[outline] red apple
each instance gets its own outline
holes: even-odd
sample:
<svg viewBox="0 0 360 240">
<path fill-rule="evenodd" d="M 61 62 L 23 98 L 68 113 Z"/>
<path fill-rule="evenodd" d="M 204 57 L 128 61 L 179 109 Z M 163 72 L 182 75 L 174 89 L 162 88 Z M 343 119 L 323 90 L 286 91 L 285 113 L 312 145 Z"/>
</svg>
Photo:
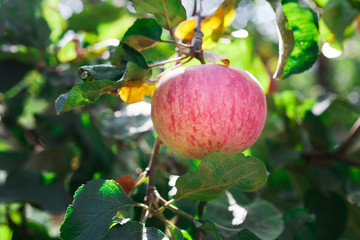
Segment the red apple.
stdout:
<svg viewBox="0 0 360 240">
<path fill-rule="evenodd" d="M 159 138 L 166 146 L 179 155 L 191 159 L 202 159 L 210 152 L 241 152 L 253 145 L 261 133 L 266 119 L 266 102 L 264 93 L 258 81 L 247 71 L 237 68 L 214 64 L 201 65 L 178 68 L 163 76 L 153 95 L 151 115 L 155 130 Z"/>
</svg>

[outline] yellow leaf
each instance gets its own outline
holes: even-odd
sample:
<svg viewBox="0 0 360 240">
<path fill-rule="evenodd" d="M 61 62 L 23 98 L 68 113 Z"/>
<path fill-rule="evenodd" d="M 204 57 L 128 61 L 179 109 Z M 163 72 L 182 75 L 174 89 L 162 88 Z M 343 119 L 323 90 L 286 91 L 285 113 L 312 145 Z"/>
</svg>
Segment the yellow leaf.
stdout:
<svg viewBox="0 0 360 240">
<path fill-rule="evenodd" d="M 153 93 L 156 87 L 156 85 L 149 85 L 145 83 L 137 81 L 130 81 L 125 84 L 125 86 L 121 88 L 118 94 L 123 101 L 129 103 L 134 103 L 143 100 L 144 96 L 151 96 Z"/>
<path fill-rule="evenodd" d="M 224 33 L 226 29 L 230 26 L 235 16 L 235 0 L 225 0 L 215 13 L 212 14 L 205 17 L 201 24 L 201 29 L 204 35 L 203 40 L 203 48 L 208 48 L 217 42 Z M 190 19 L 179 24 L 175 32 L 175 36 L 179 39 L 187 41 L 191 41 L 193 37 L 196 20 L 194 19 Z"/>
</svg>

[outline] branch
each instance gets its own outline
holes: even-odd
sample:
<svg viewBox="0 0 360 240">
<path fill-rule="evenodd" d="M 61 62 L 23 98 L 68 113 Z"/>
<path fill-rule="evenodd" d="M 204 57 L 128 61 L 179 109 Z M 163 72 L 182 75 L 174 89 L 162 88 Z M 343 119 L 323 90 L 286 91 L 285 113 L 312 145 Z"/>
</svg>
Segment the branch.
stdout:
<svg viewBox="0 0 360 240">
<path fill-rule="evenodd" d="M 353 166 L 360 167 L 360 162 L 353 158 L 347 157 L 343 155 L 336 152 L 301 152 L 300 156 L 304 159 L 308 161 L 325 160 L 335 160 L 343 162 Z"/>
<path fill-rule="evenodd" d="M 346 154 L 351 146 L 355 141 L 356 139 L 360 134 L 360 117 L 358 117 L 358 118 L 353 125 L 347 135 L 343 141 L 336 150 L 335 152 L 338 154 Z"/>
<path fill-rule="evenodd" d="M 360 117 L 358 117 L 358 118 L 355 122 L 342 142 L 338 147 L 338 148 L 333 151 L 329 152 L 301 152 L 300 155 L 302 158 L 308 161 L 325 160 L 327 159 L 340 161 L 348 164 L 353 166 L 360 167 L 360 162 L 356 159 L 346 156 L 345 156 L 351 146 L 355 141 L 356 139 L 360 134 Z"/>
<path fill-rule="evenodd" d="M 202 64 L 205 64 L 203 53 L 202 45 L 203 39 L 203 34 L 201 31 L 201 0 L 196 0 L 196 23 L 194 31 L 194 36 L 192 42 L 192 44 L 191 55 L 198 59 Z"/>
<path fill-rule="evenodd" d="M 145 170 L 147 173 L 148 178 L 149 176 L 149 182 L 147 187 L 147 191 L 145 199 L 145 203 L 148 207 L 148 209 L 143 209 L 142 215 L 141 218 L 141 222 L 144 224 L 149 216 L 149 214 L 152 208 L 152 205 L 157 203 L 159 199 L 159 195 L 156 189 L 155 184 L 155 173 L 157 162 L 158 155 L 160 148 L 160 142 L 159 138 L 156 138 L 150 160 L 148 168 Z"/>
<path fill-rule="evenodd" d="M 152 68 L 162 66 L 169 63 L 176 62 L 180 62 L 180 61 L 185 59 L 189 57 L 187 56 L 183 56 L 185 57 L 179 57 L 167 60 L 161 62 L 153 63 L 155 64 L 151 64 L 147 67 Z"/>
<path fill-rule="evenodd" d="M 157 210 L 160 212 L 161 212 L 165 210 L 165 208 L 170 210 L 194 222 L 198 221 L 194 218 L 194 217 L 187 213 L 181 210 L 172 204 L 173 203 L 176 201 L 172 200 L 171 200 L 167 202 L 162 199 L 160 201 L 163 206 Z"/>
</svg>

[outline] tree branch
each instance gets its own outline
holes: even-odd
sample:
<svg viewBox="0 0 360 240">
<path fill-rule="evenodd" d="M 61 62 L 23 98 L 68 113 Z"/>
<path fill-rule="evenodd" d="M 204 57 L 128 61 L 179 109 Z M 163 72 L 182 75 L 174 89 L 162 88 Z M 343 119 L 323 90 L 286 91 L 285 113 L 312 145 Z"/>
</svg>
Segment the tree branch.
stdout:
<svg viewBox="0 0 360 240">
<path fill-rule="evenodd" d="M 149 214 L 151 210 L 154 203 L 157 204 L 158 201 L 160 196 L 159 195 L 156 189 L 155 184 L 155 173 L 157 162 L 157 160 L 161 142 L 160 142 L 159 138 L 156 138 L 150 160 L 148 168 L 146 169 L 147 175 L 149 178 L 148 186 L 147 187 L 147 191 L 145 199 L 145 204 L 148 205 L 148 209 L 143 209 L 142 215 L 141 218 L 141 222 L 144 224 L 149 216 Z"/>
<path fill-rule="evenodd" d="M 360 167 L 360 162 L 353 158 L 348 157 L 343 155 L 336 152 L 301 152 L 300 156 L 304 159 L 308 161 L 325 160 L 335 160 L 343 162 L 353 166 Z"/>
<path fill-rule="evenodd" d="M 335 151 L 338 154 L 346 154 L 351 146 L 355 141 L 356 139 L 360 134 L 360 117 L 358 117 L 358 118 L 353 125 L 347 135 L 343 141 Z"/>
<path fill-rule="evenodd" d="M 360 162 L 356 159 L 346 156 L 346 154 L 351 146 L 355 141 L 356 139 L 360 134 L 360 117 L 358 117 L 358 118 L 355 122 L 342 142 L 338 147 L 338 148 L 333 151 L 327 152 L 306 152 L 304 151 L 300 153 L 300 155 L 303 159 L 308 161 L 327 160 L 335 160 L 343 162 L 353 166 L 360 167 Z"/>
<path fill-rule="evenodd" d="M 194 31 L 194 36 L 192 42 L 192 47 L 190 52 L 192 56 L 193 56 L 199 60 L 202 64 L 205 64 L 203 53 L 202 45 L 203 41 L 203 34 L 201 31 L 201 0 L 196 0 L 196 23 Z"/>
</svg>

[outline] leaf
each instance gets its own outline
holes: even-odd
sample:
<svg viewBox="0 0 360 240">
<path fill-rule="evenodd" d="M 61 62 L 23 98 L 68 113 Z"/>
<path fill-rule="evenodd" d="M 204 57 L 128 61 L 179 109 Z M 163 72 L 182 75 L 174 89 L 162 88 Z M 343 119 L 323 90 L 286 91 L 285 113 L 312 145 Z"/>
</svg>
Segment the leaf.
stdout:
<svg viewBox="0 0 360 240">
<path fill-rule="evenodd" d="M 257 199 L 250 203 L 243 204 L 239 202 L 235 195 L 231 195 L 228 191 L 226 195 L 218 199 L 209 202 L 205 213 L 203 219 L 214 221 L 213 222 L 221 236 L 227 239 L 232 239 L 244 230 L 246 229 L 250 231 L 262 240 L 270 240 L 275 239 L 280 235 L 283 230 L 283 225 L 282 214 L 270 203 L 261 199 Z"/>
<path fill-rule="evenodd" d="M 249 230 L 261 239 L 264 240 L 271 240 L 275 239 L 280 235 L 284 228 L 284 222 L 283 224 L 282 214 L 270 203 L 264 200 L 260 199 L 256 199 L 254 202 L 246 206 L 245 207 L 247 211 L 247 215 L 244 222 L 239 226 L 241 226 Z"/>
<path fill-rule="evenodd" d="M 122 43 L 117 47 L 111 60 L 111 64 L 117 66 L 121 66 L 126 64 L 131 61 L 132 62 L 136 63 L 139 67 L 144 68 L 148 68 L 147 62 L 143 55 L 139 52 L 125 43 Z"/>
<path fill-rule="evenodd" d="M 122 188 L 125 193 L 128 194 L 129 194 L 135 185 L 135 181 L 134 180 L 131 176 L 127 175 L 122 175 L 124 176 L 120 176 L 116 181 Z"/>
<path fill-rule="evenodd" d="M 178 24 L 186 19 L 186 13 L 185 9 L 182 5 L 180 0 L 133 0 L 133 6 L 137 12 L 137 13 L 142 14 L 146 14 L 148 13 L 153 14 L 161 26 L 169 30 L 178 25 Z"/>
<path fill-rule="evenodd" d="M 218 54 L 212 53 L 213 52 L 204 51 L 203 54 L 205 59 L 207 60 L 211 63 L 215 63 L 219 61 L 221 61 L 224 65 L 229 66 L 230 64 L 230 60 Z"/>
<path fill-rule="evenodd" d="M 125 71 L 123 67 L 117 67 L 112 65 L 108 65 L 102 64 L 100 65 L 89 65 L 80 67 L 78 71 L 78 74 L 81 79 L 86 82 L 96 80 L 107 80 L 116 81 L 120 79 L 124 75 Z"/>
<path fill-rule="evenodd" d="M 118 93 L 121 99 L 125 102 L 131 103 L 135 103 L 141 101 L 146 96 L 152 96 L 153 93 L 157 85 L 150 85 L 143 82 L 150 75 L 150 71 L 144 70 L 136 65 L 136 64 L 132 62 L 128 62 L 126 72 L 124 78 L 126 82 L 125 86 L 120 89 Z"/>
<path fill-rule="evenodd" d="M 225 0 L 220 6 L 215 13 L 207 16 L 202 20 L 201 25 L 201 30 L 204 35 L 203 38 L 203 43 L 202 48 L 208 48 L 215 44 L 220 38 L 224 33 L 226 29 L 230 26 L 235 16 L 235 0 Z M 181 23 L 180 23 L 175 32 L 175 36 L 179 39 L 189 41 L 191 41 L 194 35 L 194 30 L 196 22 L 196 18 L 194 18 Z"/>
<path fill-rule="evenodd" d="M 246 229 L 242 230 L 237 236 L 237 239 L 240 240 L 263 240 L 259 238 L 254 234 L 250 231 Z"/>
<path fill-rule="evenodd" d="M 340 42 L 343 41 L 345 29 L 350 25 L 355 18 L 359 11 L 353 9 L 349 2 L 345 0 L 330 0 L 326 5 L 323 10 L 323 12 L 321 16 L 327 26 Z"/>
<path fill-rule="evenodd" d="M 153 92 L 155 91 L 156 85 L 149 85 L 145 83 L 136 81 L 130 81 L 125 84 L 125 86 L 120 89 L 119 94 L 120 98 L 125 102 L 130 103 L 135 103 L 141 101 L 142 101 L 145 96 L 152 96 Z"/>
<path fill-rule="evenodd" d="M 60 62 L 68 62 L 72 61 L 76 59 L 78 55 L 76 49 L 77 45 L 76 40 L 72 40 L 67 43 L 62 47 L 58 50 L 57 54 L 57 58 L 58 58 Z"/>
<path fill-rule="evenodd" d="M 138 51 L 148 48 L 152 47 L 161 41 L 162 28 L 159 25 L 155 19 L 149 18 L 138 18 L 134 23 L 127 31 L 123 37 L 121 42 L 127 44 L 134 49 Z"/>
<path fill-rule="evenodd" d="M 174 240 L 184 240 L 184 238 L 180 228 L 176 227 L 175 225 L 173 226 L 169 226 L 171 225 L 167 226 L 167 227 L 169 230 L 171 234 L 171 239 Z"/>
<path fill-rule="evenodd" d="M 278 19 L 277 19 L 280 32 L 280 41 L 279 48 L 280 56 L 276 72 L 273 78 L 281 79 L 290 76 L 291 74 L 300 73 L 310 68 L 315 62 L 317 58 L 319 50 L 317 42 L 318 42 L 318 27 L 314 12 L 309 9 L 301 7 L 299 3 L 295 0 L 282 0 L 282 8 L 279 7 L 277 14 Z"/>
<path fill-rule="evenodd" d="M 315 214 L 316 218 L 316 231 L 318 240 L 334 240 L 339 239 L 345 230 L 346 226 L 347 218 L 347 207 L 346 203 L 343 198 L 339 194 L 334 192 L 322 193 L 315 189 L 311 189 L 305 193 L 305 205 L 309 212 Z"/>
<path fill-rule="evenodd" d="M 285 212 L 284 216 L 285 228 L 281 235 L 280 235 L 278 239 L 281 240 L 295 239 L 300 240 L 317 240 L 316 236 L 315 217 L 314 215 L 310 215 L 306 209 L 298 208 L 294 208 L 296 209 L 291 209 Z"/>
<path fill-rule="evenodd" d="M 123 78 L 126 82 L 133 81 L 143 81 L 148 77 L 151 75 L 151 70 L 146 70 L 138 66 L 136 63 L 132 62 L 128 62 L 127 64 L 126 71 L 123 77 Z"/>
<path fill-rule="evenodd" d="M 139 133 L 150 131 L 153 127 L 150 114 L 151 112 L 151 104 L 144 101 L 138 103 L 130 104 L 120 111 L 113 113 L 104 113 L 101 118 L 100 123 L 100 129 L 102 134 L 107 137 L 122 140 L 129 136 Z"/>
<path fill-rule="evenodd" d="M 4 202 L 7 203 L 23 201 L 31 203 L 41 208 L 54 214 L 59 214 L 63 212 L 66 208 L 67 202 L 67 194 L 65 190 L 64 183 L 61 181 L 56 179 L 53 181 L 46 183 L 44 177 L 41 173 L 33 171 L 22 169 L 18 169 L 20 170 L 14 171 L 7 176 L 5 183 L 1 186 L 0 193 L 0 202 Z"/>
<path fill-rule="evenodd" d="M 93 81 L 82 83 L 77 84 L 68 92 L 59 96 L 55 102 L 56 114 L 60 114 L 73 109 L 76 107 L 87 105 L 92 103 L 96 101 L 102 95 L 112 90 L 116 90 L 124 85 L 126 81 L 117 81 L 117 82 L 106 80 L 100 81 Z"/>
<path fill-rule="evenodd" d="M 132 202 L 125 194 L 119 185 L 115 181 L 95 179 L 90 181 L 85 185 L 82 186 L 75 192 L 73 204 L 68 207 L 65 218 L 60 230 L 60 235 L 62 239 L 100 239 L 107 233 L 114 218 L 117 214 L 119 210 L 126 211 Z"/>
<path fill-rule="evenodd" d="M 178 178 L 176 184 L 177 192 L 176 197 L 177 199 L 184 198 L 204 201 L 208 201 L 219 197 L 229 188 L 235 187 L 243 191 L 255 191 L 261 188 L 267 180 L 267 175 L 264 163 L 253 157 L 246 157 L 241 153 L 210 153 L 202 161 L 197 172 L 190 171 Z"/>
<path fill-rule="evenodd" d="M 111 228 L 110 230 L 103 239 L 106 240 L 130 239 L 133 240 L 169 240 L 161 231 L 153 227 L 144 227 L 141 223 L 135 222 L 128 222 L 123 225 L 118 224 Z"/>
<path fill-rule="evenodd" d="M 208 232 L 214 236 L 217 240 L 221 240 L 223 238 L 221 238 L 215 225 L 213 222 L 208 220 L 209 221 L 204 221 L 206 222 L 202 224 L 197 226 L 197 228 L 201 229 Z"/>
</svg>

